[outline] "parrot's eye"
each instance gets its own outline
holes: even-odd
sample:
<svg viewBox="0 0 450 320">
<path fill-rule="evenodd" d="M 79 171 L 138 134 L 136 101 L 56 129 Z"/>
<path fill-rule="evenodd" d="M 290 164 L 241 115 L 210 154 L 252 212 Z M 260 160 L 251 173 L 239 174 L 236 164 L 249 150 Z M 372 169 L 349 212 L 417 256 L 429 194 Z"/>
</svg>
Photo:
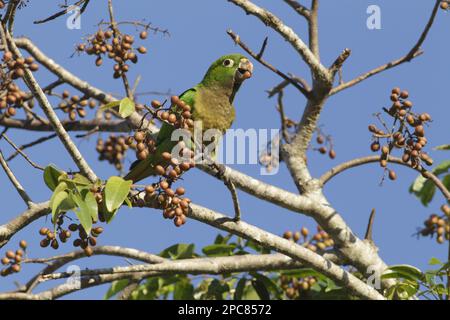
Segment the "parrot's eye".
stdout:
<svg viewBox="0 0 450 320">
<path fill-rule="evenodd" d="M 226 67 L 233 67 L 234 63 L 234 61 L 230 59 L 227 59 L 223 61 L 223 65 Z"/>
</svg>

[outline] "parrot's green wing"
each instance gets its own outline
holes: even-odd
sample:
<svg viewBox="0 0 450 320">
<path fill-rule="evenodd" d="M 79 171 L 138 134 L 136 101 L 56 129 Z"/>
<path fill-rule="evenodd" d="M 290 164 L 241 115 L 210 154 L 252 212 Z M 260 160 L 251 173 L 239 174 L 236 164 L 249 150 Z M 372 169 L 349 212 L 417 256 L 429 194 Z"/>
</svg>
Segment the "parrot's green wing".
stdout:
<svg viewBox="0 0 450 320">
<path fill-rule="evenodd" d="M 123 178 L 126 180 L 131 180 L 135 182 L 142 180 L 149 176 L 155 175 L 155 166 L 162 161 L 162 153 L 167 152 L 171 152 L 177 141 L 171 141 L 171 135 L 175 128 L 171 125 L 165 122 L 164 121 L 156 138 L 156 148 L 155 152 L 151 154 L 144 160 L 138 160 L 133 163 L 130 168 L 130 172 Z M 191 107 L 192 112 L 194 110 L 195 104 L 196 87 L 184 91 L 179 97 L 181 100 Z M 170 108 L 174 108 L 173 104 Z"/>
</svg>

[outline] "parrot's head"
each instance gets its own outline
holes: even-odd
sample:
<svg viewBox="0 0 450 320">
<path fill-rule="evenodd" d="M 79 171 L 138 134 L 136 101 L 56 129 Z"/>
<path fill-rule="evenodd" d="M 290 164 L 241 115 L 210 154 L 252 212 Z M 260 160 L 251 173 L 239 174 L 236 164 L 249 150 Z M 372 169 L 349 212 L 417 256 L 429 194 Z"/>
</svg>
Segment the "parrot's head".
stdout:
<svg viewBox="0 0 450 320">
<path fill-rule="evenodd" d="M 232 54 L 223 56 L 214 62 L 209 68 L 203 80 L 203 83 L 207 83 L 213 85 L 231 89 L 234 95 L 239 88 L 243 81 L 251 77 L 253 73 L 253 64 L 244 56 L 240 54 Z"/>
</svg>

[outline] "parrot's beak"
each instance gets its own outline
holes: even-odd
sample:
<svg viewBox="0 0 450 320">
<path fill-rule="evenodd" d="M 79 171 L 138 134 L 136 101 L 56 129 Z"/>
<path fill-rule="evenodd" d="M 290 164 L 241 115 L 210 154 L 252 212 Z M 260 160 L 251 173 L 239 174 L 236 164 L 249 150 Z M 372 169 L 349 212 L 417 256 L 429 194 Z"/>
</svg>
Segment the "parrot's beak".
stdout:
<svg viewBox="0 0 450 320">
<path fill-rule="evenodd" d="M 253 65 L 248 59 L 244 58 L 243 57 L 240 61 L 238 68 L 236 72 L 236 80 L 240 82 L 241 82 L 251 77 L 253 73 Z"/>
</svg>

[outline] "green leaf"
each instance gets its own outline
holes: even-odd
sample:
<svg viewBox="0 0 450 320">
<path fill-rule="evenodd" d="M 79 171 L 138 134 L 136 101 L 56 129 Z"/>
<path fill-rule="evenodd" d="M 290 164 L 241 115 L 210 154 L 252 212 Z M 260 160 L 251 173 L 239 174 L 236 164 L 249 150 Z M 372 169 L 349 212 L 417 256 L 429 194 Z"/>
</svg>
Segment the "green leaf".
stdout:
<svg viewBox="0 0 450 320">
<path fill-rule="evenodd" d="M 109 109 L 119 106 L 121 101 L 114 101 L 110 102 L 106 104 L 101 106 L 100 109 L 101 110 L 103 111 Z"/>
<path fill-rule="evenodd" d="M 410 188 L 410 193 L 414 193 L 420 200 L 423 205 L 426 206 L 430 203 L 435 193 L 436 188 L 433 182 L 420 175 L 421 176 L 418 176 L 413 184 Z"/>
<path fill-rule="evenodd" d="M 121 291 L 129 284 L 129 280 L 127 279 L 121 279 L 123 280 L 119 280 L 113 281 L 110 287 L 104 297 L 105 300 L 107 300 L 114 296 Z"/>
<path fill-rule="evenodd" d="M 54 190 L 49 204 L 52 211 L 52 223 L 56 223 L 57 218 L 61 212 L 64 212 L 72 210 L 77 206 L 70 197 L 67 191 L 68 185 L 64 182 L 60 182 Z"/>
<path fill-rule="evenodd" d="M 252 276 L 257 280 L 262 282 L 266 288 L 276 296 L 280 295 L 282 293 L 281 292 L 280 288 L 276 285 L 274 281 L 266 276 L 260 273 L 255 272 L 251 272 L 250 275 Z"/>
<path fill-rule="evenodd" d="M 228 284 L 224 283 L 221 283 L 219 280 L 215 279 L 209 284 L 207 295 L 217 300 L 223 300 L 224 298 L 224 293 L 228 292 L 230 288 L 229 288 Z"/>
<path fill-rule="evenodd" d="M 119 113 L 123 118 L 127 118 L 128 117 L 135 112 L 135 104 L 132 100 L 127 97 L 120 101 L 119 112 Z"/>
<path fill-rule="evenodd" d="M 47 187 L 53 191 L 57 186 L 59 184 L 59 180 L 58 179 L 64 172 L 59 170 L 53 165 L 48 165 L 44 170 L 43 176 L 45 184 L 47 185 Z"/>
<path fill-rule="evenodd" d="M 434 148 L 434 150 L 450 150 L 450 144 L 445 144 L 447 145 L 441 145 Z"/>
<path fill-rule="evenodd" d="M 179 281 L 175 284 L 174 288 L 173 297 L 174 300 L 191 300 L 193 299 L 194 289 L 193 285 L 191 284 L 189 280 L 182 280 L 184 281 Z"/>
<path fill-rule="evenodd" d="M 95 198 L 92 193 L 85 189 L 80 195 L 77 191 L 72 191 L 71 194 L 73 199 L 76 203 L 79 209 L 74 211 L 84 229 L 89 235 L 92 225 L 92 220 L 96 221 L 98 218 L 98 206 Z"/>
<path fill-rule="evenodd" d="M 73 179 L 72 180 L 75 184 L 85 186 L 89 186 L 93 184 L 87 178 L 82 175 L 77 173 L 78 174 L 75 174 Z"/>
<path fill-rule="evenodd" d="M 436 188 L 433 182 L 425 178 L 421 175 L 419 175 L 414 182 L 410 187 L 409 192 L 415 194 L 421 201 L 424 206 L 427 206 L 432 200 L 436 190 Z M 450 168 L 450 160 L 448 160 L 443 162 L 430 171 L 437 176 L 447 172 Z"/>
<path fill-rule="evenodd" d="M 443 263 L 437 258 L 433 257 L 429 260 L 428 264 L 431 265 L 443 265 Z"/>
<path fill-rule="evenodd" d="M 389 278 L 402 278 L 414 281 L 418 281 L 422 279 L 423 278 L 423 274 L 421 270 L 415 267 L 410 265 L 403 264 L 401 265 L 395 265 L 388 267 L 381 277 L 384 279 Z"/>
<path fill-rule="evenodd" d="M 74 202 L 71 198 L 68 192 L 64 191 L 62 191 L 55 194 L 55 196 L 51 198 L 53 199 L 52 204 L 52 223 L 56 223 L 57 220 L 60 213 L 65 212 L 76 209 L 76 205 Z"/>
<path fill-rule="evenodd" d="M 243 278 L 240 278 L 236 286 L 234 294 L 234 300 L 242 300 L 243 293 L 246 285 L 247 280 L 244 276 Z"/>
<path fill-rule="evenodd" d="M 236 247 L 236 245 L 226 244 L 212 244 L 214 245 L 210 245 L 203 248 L 202 251 L 206 256 L 228 256 L 232 255 L 233 251 Z"/>
<path fill-rule="evenodd" d="M 159 254 L 161 257 L 175 259 L 181 259 L 192 258 L 194 255 L 195 244 L 187 244 L 179 243 L 181 244 L 176 244 L 169 247 L 164 250 Z"/>
<path fill-rule="evenodd" d="M 225 235 L 227 236 L 223 236 L 220 234 L 218 234 L 215 239 L 214 244 L 225 244 L 230 240 L 233 235 L 231 234 Z"/>
<path fill-rule="evenodd" d="M 266 287 L 264 283 L 258 279 L 253 279 L 251 282 L 254 288 L 260 299 L 261 300 L 270 300 L 270 294 Z"/>
<path fill-rule="evenodd" d="M 125 180 L 122 178 L 117 176 L 113 176 L 108 179 L 105 187 L 104 194 L 106 209 L 111 213 L 122 205 L 129 193 L 132 184 L 132 180 Z"/>
</svg>

